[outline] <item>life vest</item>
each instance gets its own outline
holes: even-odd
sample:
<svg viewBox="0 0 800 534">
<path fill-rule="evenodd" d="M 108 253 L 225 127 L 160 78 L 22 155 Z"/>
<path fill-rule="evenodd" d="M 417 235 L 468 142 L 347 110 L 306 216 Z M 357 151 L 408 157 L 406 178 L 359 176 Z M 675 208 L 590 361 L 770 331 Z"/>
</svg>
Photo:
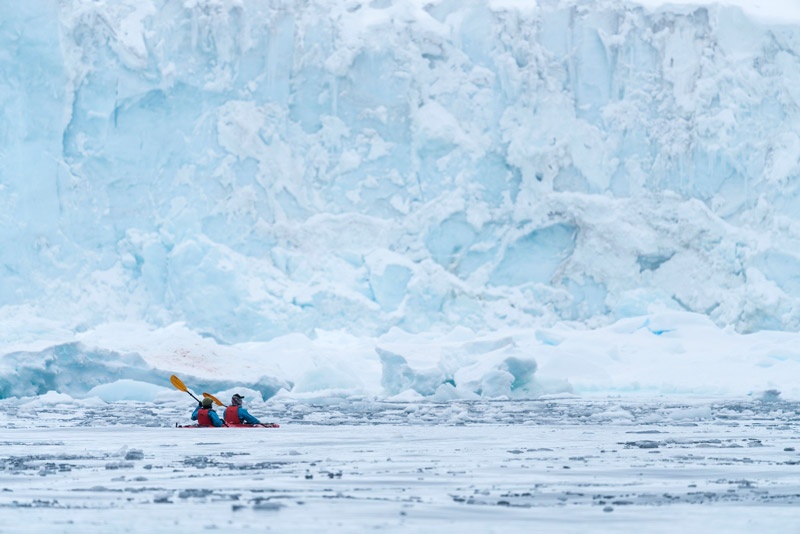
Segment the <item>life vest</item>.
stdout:
<svg viewBox="0 0 800 534">
<path fill-rule="evenodd" d="M 200 426 L 214 426 L 211 419 L 208 414 L 209 410 L 210 409 L 202 408 L 197 411 L 197 421 Z"/>
<path fill-rule="evenodd" d="M 239 417 L 238 412 L 239 406 L 232 405 L 227 407 L 224 413 L 224 422 L 227 424 L 241 424 L 241 421 Z"/>
</svg>

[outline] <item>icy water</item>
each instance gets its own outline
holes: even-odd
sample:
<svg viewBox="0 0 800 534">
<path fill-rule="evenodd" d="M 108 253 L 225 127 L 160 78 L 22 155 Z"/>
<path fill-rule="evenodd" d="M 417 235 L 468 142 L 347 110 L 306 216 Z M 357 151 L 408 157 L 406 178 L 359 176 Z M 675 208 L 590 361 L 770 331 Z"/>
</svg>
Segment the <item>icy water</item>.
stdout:
<svg viewBox="0 0 800 534">
<path fill-rule="evenodd" d="M 324 404 L 281 404 L 264 419 L 281 423 L 281 429 L 177 429 L 173 424 L 189 422 L 185 406 L 121 403 L 83 410 L 46 407 L 34 411 L 5 406 L 8 416 L 0 440 L 0 532 L 192 532 L 201 530 L 303 532 L 558 532 L 581 533 L 800 532 L 800 449 L 798 404 L 783 402 L 643 401 L 562 399 L 549 401 L 436 404 L 400 404 L 344 401 Z"/>
</svg>

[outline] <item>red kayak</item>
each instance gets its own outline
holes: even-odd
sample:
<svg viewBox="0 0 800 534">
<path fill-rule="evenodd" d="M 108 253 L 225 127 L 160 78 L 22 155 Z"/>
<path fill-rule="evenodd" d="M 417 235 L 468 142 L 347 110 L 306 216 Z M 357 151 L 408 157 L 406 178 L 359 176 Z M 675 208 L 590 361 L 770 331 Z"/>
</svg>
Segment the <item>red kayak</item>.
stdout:
<svg viewBox="0 0 800 534">
<path fill-rule="evenodd" d="M 274 423 L 260 423 L 258 424 L 227 424 L 221 427 L 204 427 L 196 424 L 188 425 L 180 425 L 176 424 L 177 428 L 239 428 L 279 428 L 281 425 Z"/>
</svg>

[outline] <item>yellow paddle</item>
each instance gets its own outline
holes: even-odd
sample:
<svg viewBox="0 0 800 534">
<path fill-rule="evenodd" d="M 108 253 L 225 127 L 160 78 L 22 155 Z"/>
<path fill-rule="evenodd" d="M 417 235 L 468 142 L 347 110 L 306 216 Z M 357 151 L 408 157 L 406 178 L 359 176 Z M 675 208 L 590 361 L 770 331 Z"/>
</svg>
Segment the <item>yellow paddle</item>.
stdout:
<svg viewBox="0 0 800 534">
<path fill-rule="evenodd" d="M 174 387 L 178 388 L 177 389 L 187 393 L 195 400 L 199 403 L 202 402 L 191 393 L 185 385 L 175 374 L 170 377 L 170 381 Z"/>
<path fill-rule="evenodd" d="M 209 398 L 218 406 L 226 406 L 225 404 L 221 402 L 218 398 L 209 393 L 204 392 L 203 395 L 204 398 Z"/>
</svg>

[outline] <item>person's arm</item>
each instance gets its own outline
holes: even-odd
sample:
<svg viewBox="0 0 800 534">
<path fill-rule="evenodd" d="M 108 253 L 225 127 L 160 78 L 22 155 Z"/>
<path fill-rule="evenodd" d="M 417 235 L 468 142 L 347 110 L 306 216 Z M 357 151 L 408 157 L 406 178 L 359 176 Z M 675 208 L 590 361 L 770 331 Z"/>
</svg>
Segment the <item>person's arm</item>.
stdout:
<svg viewBox="0 0 800 534">
<path fill-rule="evenodd" d="M 191 416 L 191 420 L 197 420 L 197 415 L 200 408 L 200 406 L 197 406 Z"/>
<path fill-rule="evenodd" d="M 209 410 L 209 415 L 213 425 L 216 427 L 220 427 L 223 426 L 223 422 L 219 417 L 217 413 L 213 410 Z"/>
<path fill-rule="evenodd" d="M 240 407 L 238 411 L 239 418 L 245 423 L 250 424 L 258 424 L 261 422 L 249 413 L 245 408 Z"/>
</svg>

